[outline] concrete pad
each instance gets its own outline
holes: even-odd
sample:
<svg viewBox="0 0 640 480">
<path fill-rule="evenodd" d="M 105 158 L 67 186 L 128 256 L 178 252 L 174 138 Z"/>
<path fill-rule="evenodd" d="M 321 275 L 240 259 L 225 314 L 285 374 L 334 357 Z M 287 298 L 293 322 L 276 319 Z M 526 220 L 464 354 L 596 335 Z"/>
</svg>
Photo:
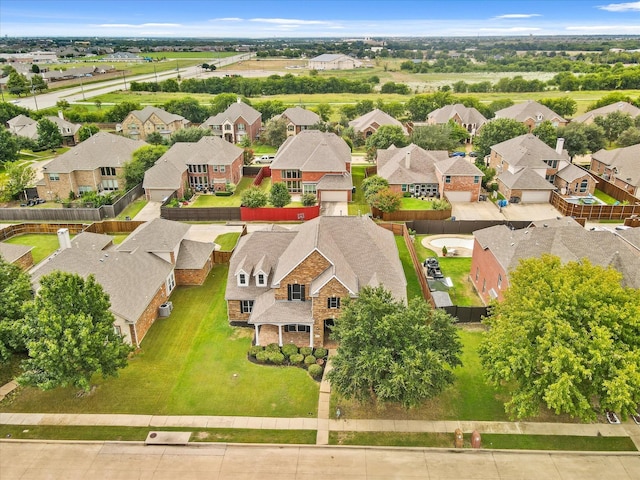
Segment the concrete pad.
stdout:
<svg viewBox="0 0 640 480">
<path fill-rule="evenodd" d="M 138 213 L 134 218 L 134 220 L 139 221 L 148 221 L 152 220 L 156 218 L 160 218 L 161 208 L 161 202 L 149 201 Z"/>
<path fill-rule="evenodd" d="M 423 477 L 423 473 L 426 469 L 427 465 L 424 452 L 419 450 L 415 451 L 403 450 L 395 450 L 366 450 L 366 468 L 367 478 L 371 475 L 381 476 L 379 478 L 402 478 L 418 476 Z"/>
<path fill-rule="evenodd" d="M 148 435 L 145 441 L 145 445 L 187 445 L 191 436 L 191 432 L 164 431 L 151 431 Z"/>
<path fill-rule="evenodd" d="M 157 469 L 164 472 L 174 472 L 174 478 L 183 478 L 183 473 L 194 472 L 214 472 L 219 471 L 223 461 L 224 456 L 203 456 L 163 455 Z"/>
<path fill-rule="evenodd" d="M 228 446 L 220 472 L 224 476 L 229 476 L 226 478 L 241 478 L 240 473 L 251 474 L 262 473 L 291 474 L 295 475 L 296 471 L 296 462 L 292 460 L 296 457 L 298 452 L 294 449 L 266 446 L 258 448 L 249 448 L 241 446 Z"/>
<path fill-rule="evenodd" d="M 598 457 L 587 455 L 573 454 L 569 454 L 559 457 L 553 457 L 554 465 L 561 471 L 566 472 L 562 475 L 563 480 L 588 480 L 611 479 L 618 479 L 623 478 L 629 474 L 625 469 L 618 457 Z"/>
<path fill-rule="evenodd" d="M 551 456 L 543 454 L 536 456 L 535 462 L 527 461 L 532 456 L 529 454 L 522 454 L 514 453 L 510 455 L 500 455 L 493 458 L 502 478 L 519 479 L 542 478 L 546 480 L 558 480 L 562 479 Z"/>
<path fill-rule="evenodd" d="M 498 480 L 501 478 L 491 454 L 482 454 L 479 452 L 460 453 L 454 456 L 450 453 L 434 452 L 425 452 L 425 456 L 430 479 L 436 478 L 457 479 L 464 478 L 487 479 Z"/>
<path fill-rule="evenodd" d="M 328 445 L 329 443 L 329 431 L 327 430 L 319 430 L 317 431 L 316 444 L 319 445 Z"/>
<path fill-rule="evenodd" d="M 210 417 L 207 421 L 206 428 L 233 428 L 234 424 L 234 418 L 232 417 L 217 416 L 219 417 Z"/>
<path fill-rule="evenodd" d="M 276 422 L 274 428 L 276 429 L 287 430 L 291 428 L 290 425 L 290 419 L 288 418 L 275 418 Z"/>
<path fill-rule="evenodd" d="M 277 422 L 277 418 L 271 417 L 265 417 L 261 418 L 261 424 L 260 428 L 265 429 L 275 429 L 276 427 Z"/>
<path fill-rule="evenodd" d="M 248 417 L 247 420 L 246 427 L 244 428 L 255 429 L 261 429 L 263 424 L 263 422 L 262 418 L 258 417 Z"/>
<path fill-rule="evenodd" d="M 321 202 L 321 215 L 326 216 L 348 216 L 348 202 Z"/>
<path fill-rule="evenodd" d="M 348 478 L 352 475 L 366 475 L 366 466 L 367 456 L 366 449 L 316 448 L 311 450 L 303 449 L 298 459 L 297 472 L 301 474 L 319 473 L 322 472 L 323 476 L 337 478 Z"/>
</svg>

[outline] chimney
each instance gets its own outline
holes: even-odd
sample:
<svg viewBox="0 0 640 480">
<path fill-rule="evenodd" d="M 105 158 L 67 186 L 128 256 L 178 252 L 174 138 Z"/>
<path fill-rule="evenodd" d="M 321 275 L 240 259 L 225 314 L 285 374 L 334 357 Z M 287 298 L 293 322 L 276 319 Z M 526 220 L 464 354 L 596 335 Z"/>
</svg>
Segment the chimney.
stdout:
<svg viewBox="0 0 640 480">
<path fill-rule="evenodd" d="M 58 117 L 63 120 L 64 120 L 63 110 L 62 112 L 62 110 L 58 110 Z"/>
<path fill-rule="evenodd" d="M 411 151 L 407 151 L 406 155 L 405 156 L 405 168 L 410 169 L 411 167 Z"/>
<path fill-rule="evenodd" d="M 237 97 L 237 103 L 242 103 L 242 101 L 240 97 Z"/>
<path fill-rule="evenodd" d="M 555 149 L 556 153 L 561 154 L 562 154 L 563 149 L 565 140 L 564 138 L 557 138 L 557 141 Z"/>
<path fill-rule="evenodd" d="M 69 231 L 67 228 L 62 228 L 57 231 L 58 241 L 59 239 L 60 250 L 63 250 L 71 248 L 71 245 Z"/>
</svg>

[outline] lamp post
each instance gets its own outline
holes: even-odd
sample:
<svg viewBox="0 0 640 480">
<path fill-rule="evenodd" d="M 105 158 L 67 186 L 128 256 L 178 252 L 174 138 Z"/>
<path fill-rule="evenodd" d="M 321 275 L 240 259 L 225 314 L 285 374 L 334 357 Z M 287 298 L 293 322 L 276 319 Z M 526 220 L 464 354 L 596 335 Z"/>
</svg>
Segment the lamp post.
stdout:
<svg viewBox="0 0 640 480">
<path fill-rule="evenodd" d="M 31 90 L 33 97 L 36 111 L 40 110 L 38 108 L 37 100 L 33 83 L 33 78 L 31 81 Z"/>
<path fill-rule="evenodd" d="M 122 72 L 123 78 L 124 88 L 125 92 L 127 89 L 127 85 L 126 80 L 125 71 Z"/>
</svg>

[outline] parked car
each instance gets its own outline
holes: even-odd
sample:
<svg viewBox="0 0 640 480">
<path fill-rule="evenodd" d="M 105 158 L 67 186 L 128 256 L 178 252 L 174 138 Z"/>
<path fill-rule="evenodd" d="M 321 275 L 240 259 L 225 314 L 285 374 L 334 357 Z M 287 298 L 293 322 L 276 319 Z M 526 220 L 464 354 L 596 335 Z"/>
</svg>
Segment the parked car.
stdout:
<svg viewBox="0 0 640 480">
<path fill-rule="evenodd" d="M 450 154 L 450 157 L 465 157 L 466 155 L 466 153 L 465 152 L 455 151 Z"/>
<path fill-rule="evenodd" d="M 479 154 L 475 151 L 471 151 L 469 154 L 470 157 L 477 157 L 478 155 Z"/>
<path fill-rule="evenodd" d="M 262 155 L 262 156 L 256 159 L 255 162 L 256 163 L 264 164 L 271 163 L 275 157 L 274 155 Z"/>
<path fill-rule="evenodd" d="M 625 230 L 629 230 L 633 227 L 623 225 L 619 225 L 615 227 L 615 230 L 621 231 Z"/>
</svg>

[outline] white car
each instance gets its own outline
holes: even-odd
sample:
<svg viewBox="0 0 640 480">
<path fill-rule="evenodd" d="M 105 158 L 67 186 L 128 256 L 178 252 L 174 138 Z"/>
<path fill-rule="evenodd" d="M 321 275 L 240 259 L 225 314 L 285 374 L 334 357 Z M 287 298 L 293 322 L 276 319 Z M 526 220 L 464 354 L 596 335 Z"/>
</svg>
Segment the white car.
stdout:
<svg viewBox="0 0 640 480">
<path fill-rule="evenodd" d="M 256 159 L 255 162 L 256 163 L 264 164 L 269 163 L 271 163 L 275 157 L 274 155 L 262 155 L 262 156 Z"/>
</svg>

